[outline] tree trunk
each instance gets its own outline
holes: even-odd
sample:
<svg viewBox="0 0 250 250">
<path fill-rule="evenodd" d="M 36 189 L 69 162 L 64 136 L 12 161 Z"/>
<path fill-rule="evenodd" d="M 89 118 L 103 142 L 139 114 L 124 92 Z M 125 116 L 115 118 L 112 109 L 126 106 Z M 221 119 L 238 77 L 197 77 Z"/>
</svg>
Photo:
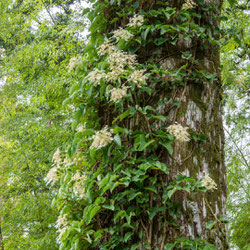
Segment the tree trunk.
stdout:
<svg viewBox="0 0 250 250">
<path fill-rule="evenodd" d="M 188 64 L 187 69 L 191 72 L 196 72 L 200 70 L 216 75 L 216 79 L 209 80 L 208 77 L 201 77 L 199 81 L 195 81 L 190 79 L 184 80 L 183 87 L 178 86 L 170 88 L 167 86 L 171 85 L 174 86 L 175 78 L 167 75 L 163 79 L 166 83 L 166 87 L 155 95 L 150 105 L 158 108 L 159 114 L 167 117 L 167 126 L 176 122 L 183 126 L 187 126 L 194 132 L 206 135 L 206 140 L 201 142 L 193 142 L 185 143 L 175 142 L 172 157 L 166 150 L 161 153 L 161 161 L 166 163 L 169 167 L 171 172 L 169 176 L 164 177 L 163 183 L 167 184 L 171 178 L 173 178 L 178 173 L 200 180 L 207 174 L 217 183 L 217 190 L 193 195 L 182 192 L 178 192 L 174 195 L 174 199 L 179 206 L 180 217 L 176 219 L 178 226 L 174 226 L 170 224 L 163 225 L 163 221 L 156 217 L 151 221 L 145 221 L 148 230 L 143 237 L 144 241 L 149 242 L 151 249 L 164 249 L 164 245 L 172 242 L 176 239 L 182 237 L 187 237 L 191 239 L 198 237 L 206 240 L 215 245 L 217 249 L 228 249 L 227 234 L 227 230 L 226 225 L 221 223 L 220 218 L 226 214 L 226 173 L 224 161 L 224 136 L 222 120 L 221 97 L 222 91 L 220 77 L 220 69 L 219 47 L 201 39 L 184 39 L 179 33 L 176 45 L 166 42 L 162 46 L 158 47 L 153 45 L 147 46 L 137 52 L 140 63 L 150 58 L 155 63 L 159 63 L 164 70 L 177 70 L 188 63 L 181 52 L 189 51 L 196 60 Z M 210 35 L 214 36 L 219 25 L 220 8 L 222 4 L 222 0 L 205 0 L 205 5 L 210 6 L 214 5 L 214 9 L 209 11 L 199 8 L 200 3 L 196 2 L 196 7 L 202 17 L 199 19 L 189 20 L 204 28 L 210 27 Z M 146 11 L 158 8 L 156 1 L 150 0 L 143 0 L 140 5 L 142 9 Z M 169 0 L 169 7 L 180 10 L 184 2 L 183 0 Z M 211 230 L 206 229 L 206 223 L 209 221 L 217 221 Z M 169 18 L 166 24 L 176 25 L 179 20 L 175 18 Z M 166 100 L 167 97 L 169 100 L 165 106 L 158 107 L 158 100 Z M 158 126 L 162 125 L 162 121 L 150 125 Z M 175 107 L 175 101 L 180 101 L 180 106 Z M 108 30 L 118 28 L 111 25 Z M 143 242 L 140 249 L 145 249 Z M 133 129 L 133 125 L 130 124 L 130 129 Z M 150 240 L 148 235 L 152 235 Z"/>
<path fill-rule="evenodd" d="M 2 233 L 2 218 L 0 218 L 0 250 L 4 250 L 3 236 Z"/>
<path fill-rule="evenodd" d="M 206 71 L 217 76 L 217 80 L 208 81 L 204 79 L 197 82 L 188 80 L 184 82 L 183 88 L 174 89 L 171 93 L 167 91 L 154 98 L 156 102 L 170 96 L 172 101 L 177 100 L 181 102 L 180 106 L 173 110 L 169 111 L 169 104 L 164 107 L 159 108 L 159 114 L 168 117 L 169 124 L 178 123 L 188 127 L 193 131 L 204 134 L 207 138 L 205 142 L 199 143 L 188 143 L 176 142 L 174 146 L 173 157 L 170 158 L 168 154 L 162 156 L 165 161 L 171 170 L 170 177 L 180 173 L 200 180 L 207 173 L 217 184 L 217 190 L 213 192 L 209 191 L 204 194 L 190 195 L 180 192 L 175 194 L 175 200 L 181 205 L 180 212 L 181 216 L 178 220 L 179 228 L 167 226 L 162 230 L 162 225 L 155 219 L 153 227 L 153 241 L 154 249 L 160 249 L 164 237 L 168 243 L 179 237 L 188 237 L 192 239 L 199 237 L 205 239 L 209 242 L 213 243 L 218 249 L 228 249 L 227 238 L 227 230 L 226 225 L 220 222 L 219 218 L 226 214 L 226 171 L 224 161 L 224 136 L 222 119 L 221 96 L 222 92 L 220 78 L 220 68 L 219 50 L 218 46 L 206 45 L 194 40 L 185 40 L 179 36 L 175 49 L 170 43 L 153 53 L 153 48 L 149 48 L 144 53 L 155 61 L 161 60 L 160 64 L 162 65 L 163 69 L 173 70 L 178 69 L 185 64 L 185 59 L 182 58 L 181 52 L 189 50 L 197 61 L 190 66 L 190 70 L 199 69 Z M 216 18 L 219 18 L 220 8 L 222 4 L 222 0 L 207 0 L 206 4 L 214 3 L 217 9 L 215 13 L 210 12 L 200 14 L 205 16 L 198 23 L 201 28 L 211 24 L 212 30 L 218 28 L 220 22 L 209 15 L 216 14 Z M 205 228 L 208 221 L 218 221 L 210 231 Z M 171 1 L 170 6 L 178 9 L 182 1 Z M 168 83 L 175 80 L 171 77 L 165 77 Z M 149 0 L 148 3 L 152 8 L 153 1 Z M 148 5 L 144 1 L 144 8 Z M 164 180 L 168 183 L 168 178 Z"/>
</svg>

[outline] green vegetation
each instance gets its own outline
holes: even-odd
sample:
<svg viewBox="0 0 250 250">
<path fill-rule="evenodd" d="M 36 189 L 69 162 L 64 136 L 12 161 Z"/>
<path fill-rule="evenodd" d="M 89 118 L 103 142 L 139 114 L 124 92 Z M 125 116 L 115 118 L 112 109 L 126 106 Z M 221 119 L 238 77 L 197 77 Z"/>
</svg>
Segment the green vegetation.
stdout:
<svg viewBox="0 0 250 250">
<path fill-rule="evenodd" d="M 73 21 L 74 12 L 71 12 L 70 7 L 73 1 L 53 1 L 47 2 L 19 1 L 14 4 L 10 1 L 0 1 L 0 20 L 1 78 L 5 83 L 1 82 L 0 101 L 0 177 L 0 217 L 2 221 L 1 225 L 5 249 L 57 249 L 55 224 L 58 214 L 57 209 L 50 207 L 56 189 L 49 189 L 45 182 L 44 178 L 51 167 L 51 159 L 56 148 L 68 142 L 72 132 L 69 120 L 72 109 L 62 109 L 62 102 L 68 95 L 68 91 L 73 82 L 67 66 L 71 57 L 78 55 L 83 48 L 84 42 L 79 40 L 78 32 L 84 28 L 84 23 L 79 24 Z M 58 14 L 53 13 L 54 19 L 50 19 L 47 11 L 52 5 L 64 9 Z"/>
<path fill-rule="evenodd" d="M 249 96 L 250 74 L 249 76 L 250 68 L 249 60 L 250 44 L 250 36 L 249 1 L 241 1 L 233 6 L 226 3 L 224 7 L 223 13 L 227 19 L 222 24 L 225 31 L 221 53 L 224 90 L 224 113 L 226 142 L 225 147 L 228 184 L 228 212 L 231 219 L 231 223 L 229 229 L 231 246 L 241 249 L 249 249 L 250 244 L 249 215 L 250 198 L 249 187 L 249 164 L 250 160 L 249 143 L 249 127 L 250 101 Z"/>
<path fill-rule="evenodd" d="M 111 74 L 113 69 L 118 67 L 118 61 L 109 57 L 114 46 L 126 58 L 125 52 L 135 55 L 141 52 L 150 44 L 160 49 L 166 41 L 175 46 L 178 41 L 177 32 L 181 33 L 184 39 L 197 39 L 202 44 L 220 44 L 221 50 L 224 113 L 226 142 L 225 147 L 228 184 L 228 210 L 230 234 L 230 245 L 239 249 L 249 249 L 250 244 L 249 217 L 249 147 L 247 134 L 249 130 L 249 49 L 250 44 L 249 23 L 249 1 L 228 0 L 223 4 L 221 38 L 216 28 L 211 36 L 208 26 L 204 28 L 194 23 L 189 26 L 189 19 L 201 20 L 201 15 L 185 7 L 179 11 L 159 1 L 160 8 L 140 13 L 144 18 L 126 28 L 128 39 L 114 38 L 112 32 L 120 26 L 119 19 L 127 23 L 139 6 L 140 1 L 130 1 L 122 7 L 122 1 L 91 1 L 93 7 L 84 9 L 81 0 L 54 0 L 24 1 L 0 0 L 0 189 L 0 250 L 2 239 L 4 249 L 72 249 L 108 249 L 112 248 L 136 249 L 140 241 L 145 240 L 145 248 L 152 247 L 144 222 L 157 217 L 163 226 L 168 222 L 171 227 L 176 227 L 174 218 L 179 215 L 176 204 L 172 199 L 177 192 L 186 192 L 190 195 L 203 194 L 207 191 L 199 180 L 178 174 L 168 179 L 169 185 L 162 187 L 163 175 L 168 176 L 171 171 L 159 155 L 173 155 L 175 137 L 163 125 L 156 130 L 154 126 L 167 121 L 166 117 L 158 114 L 157 108 L 145 101 L 159 91 L 162 83 L 160 76 L 167 74 L 176 79 L 175 86 L 184 87 L 185 81 L 201 79 L 207 81 L 216 80 L 216 75 L 204 70 L 194 70 L 195 54 L 188 51 L 181 53 L 186 65 L 177 70 L 166 71 L 159 64 L 147 59 L 128 57 L 121 67 L 122 71 Z M 169 238 L 166 250 L 184 246 L 188 249 L 215 249 L 213 245 L 197 238 L 194 242 L 187 238 L 180 238 L 175 241 Z M 195 143 L 203 143 L 207 138 L 201 133 L 188 134 L 181 139 Z M 227 221 L 220 217 L 218 221 L 207 221 L 207 231 Z M 162 23 L 165 19 L 169 20 L 176 15 L 180 15 L 180 22 L 175 25 Z M 200 10 L 214 11 L 214 6 L 203 6 L 203 0 L 198 0 Z M 90 24 L 88 41 L 82 36 L 87 20 Z M 110 41 L 106 48 L 107 54 L 100 47 L 104 41 Z M 172 108 L 178 111 L 180 103 L 177 99 Z M 111 23 L 105 15 L 108 11 L 113 14 Z M 156 104 L 163 107 L 170 99 L 166 99 Z M 148 79 L 158 86 L 145 84 Z M 105 73 L 106 80 L 98 80 Z M 138 75 L 132 75 L 136 68 Z M 143 221 L 138 220 L 142 215 Z"/>
</svg>

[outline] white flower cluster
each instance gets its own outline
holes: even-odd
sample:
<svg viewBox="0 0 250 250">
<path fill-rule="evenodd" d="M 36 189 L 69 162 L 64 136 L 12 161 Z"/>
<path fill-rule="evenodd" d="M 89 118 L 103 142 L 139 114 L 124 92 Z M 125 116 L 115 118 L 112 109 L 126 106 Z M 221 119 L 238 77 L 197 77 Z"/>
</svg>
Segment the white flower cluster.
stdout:
<svg viewBox="0 0 250 250">
<path fill-rule="evenodd" d="M 53 161 L 56 165 L 60 165 L 62 162 L 61 156 L 60 155 L 61 153 L 59 148 L 57 148 L 56 152 L 54 154 L 52 159 Z"/>
<path fill-rule="evenodd" d="M 80 125 L 76 130 L 78 131 L 76 132 L 84 132 L 85 128 L 85 126 L 84 125 Z"/>
<path fill-rule="evenodd" d="M 190 136 L 188 132 L 187 133 L 188 127 L 183 127 L 182 125 L 178 124 L 172 124 L 174 125 L 170 125 L 167 129 L 167 130 L 169 133 L 174 135 L 176 139 L 177 140 L 181 142 L 186 142 L 190 141 Z"/>
<path fill-rule="evenodd" d="M 205 175 L 202 180 L 202 184 L 205 188 L 206 186 L 207 191 L 208 190 L 214 191 L 212 190 L 217 189 L 217 185 L 211 177 L 210 178 L 208 174 L 205 174 Z"/>
<path fill-rule="evenodd" d="M 109 81 L 114 82 L 118 80 L 120 77 L 125 71 L 123 68 L 116 67 L 112 67 L 112 71 L 108 72 L 106 76 L 108 82 Z"/>
<path fill-rule="evenodd" d="M 146 70 L 137 70 L 135 71 L 130 75 L 129 80 L 133 82 L 137 83 L 138 87 L 140 87 L 143 82 L 144 84 L 145 80 L 146 82 L 147 76 L 144 74 Z"/>
<path fill-rule="evenodd" d="M 130 27 L 138 27 L 142 25 L 144 21 L 144 17 L 141 15 L 134 15 L 132 18 L 131 17 L 127 26 Z"/>
<path fill-rule="evenodd" d="M 63 235 L 66 231 L 68 228 L 68 226 L 64 226 L 66 227 L 60 228 L 58 230 L 59 234 L 57 238 L 57 241 L 60 242 Z"/>
<path fill-rule="evenodd" d="M 126 66 L 133 69 L 136 64 L 136 55 L 132 55 L 125 52 L 120 51 L 116 50 L 118 51 L 115 51 L 108 56 L 107 60 L 110 64 L 110 68 L 113 70 L 116 68 L 124 69 Z"/>
<path fill-rule="evenodd" d="M 101 80 L 101 79 L 105 79 L 106 77 L 106 73 L 104 71 L 97 69 L 96 69 L 92 71 L 87 75 L 87 79 L 95 85 L 99 85 Z"/>
<path fill-rule="evenodd" d="M 120 28 L 114 31 L 113 34 L 114 34 L 113 36 L 116 40 L 117 42 L 121 40 L 122 39 L 124 39 L 126 41 L 130 40 L 133 36 L 133 34 L 132 34 L 128 31 L 120 27 Z"/>
<path fill-rule="evenodd" d="M 103 56 L 101 55 L 109 54 L 116 50 L 115 45 L 108 41 L 105 41 L 104 43 L 99 46 L 98 51 L 98 55 Z"/>
<path fill-rule="evenodd" d="M 135 68 L 138 64 L 136 60 L 136 54 L 132 55 L 126 52 L 120 50 L 116 48 L 115 44 L 107 40 L 103 44 L 99 46 L 98 51 L 98 56 L 107 55 L 107 59 L 106 60 L 109 64 L 109 70 L 107 73 L 102 70 L 96 69 L 88 74 L 87 79 L 95 85 L 100 85 L 101 78 L 105 80 L 105 81 L 114 83 L 115 82 L 124 75 L 128 73 L 128 70 L 134 70 L 134 72 L 129 76 L 128 80 L 136 83 L 139 87 L 146 81 L 147 77 L 145 74 L 145 70 L 135 70 Z M 116 103 L 120 101 L 123 97 L 127 96 L 127 86 L 122 88 L 114 88 L 109 92 L 111 92 L 111 96 L 110 100 Z M 117 42 L 123 38 L 126 42 L 134 36 L 131 33 L 125 29 L 119 28 L 113 32 L 113 38 L 115 38 Z M 136 15 L 129 19 L 128 27 L 137 27 L 142 25 L 144 21 L 144 17 L 141 15 Z M 101 146 L 97 146 L 93 143 L 93 147 L 103 147 Z"/>
<path fill-rule="evenodd" d="M 57 167 L 53 167 L 53 169 L 52 167 L 45 178 L 45 182 L 46 180 L 47 184 L 50 184 L 51 182 L 52 187 L 59 179 L 59 175 L 58 177 L 57 170 L 58 168 Z"/>
<path fill-rule="evenodd" d="M 63 164 L 66 168 L 67 167 L 71 165 L 75 163 L 73 162 L 72 161 L 69 157 L 68 157 L 66 157 L 63 162 Z"/>
<path fill-rule="evenodd" d="M 116 102 L 116 103 L 121 101 L 123 97 L 127 96 L 127 91 L 128 87 L 126 86 L 121 87 L 123 88 L 114 88 L 110 90 L 111 96 L 110 100 L 114 102 Z"/>
<path fill-rule="evenodd" d="M 57 228 L 65 227 L 68 223 L 67 216 L 67 214 L 62 215 L 64 216 L 60 215 L 59 216 L 56 223 Z"/>
<path fill-rule="evenodd" d="M 191 9 L 195 7 L 196 5 L 196 3 L 192 0 L 185 0 L 187 1 L 183 4 L 182 9 Z"/>
<path fill-rule="evenodd" d="M 84 174 L 81 175 L 79 172 L 76 172 L 74 176 L 73 176 L 71 180 L 74 182 L 75 182 L 74 185 L 74 189 L 78 195 L 81 199 L 84 198 L 85 194 L 85 188 L 83 186 L 84 183 L 87 178 L 88 177 Z"/>
<path fill-rule="evenodd" d="M 74 57 L 72 58 L 71 58 L 69 63 L 67 67 L 68 67 L 70 73 L 73 69 L 75 69 L 76 66 L 80 63 L 80 59 L 75 57 Z"/>
<path fill-rule="evenodd" d="M 109 143 L 113 141 L 112 132 L 113 131 L 108 131 L 108 127 L 106 125 L 102 130 L 98 131 L 93 137 L 93 142 L 91 146 L 91 148 L 95 148 L 98 149 L 104 147 L 109 144 Z"/>
<path fill-rule="evenodd" d="M 61 163 L 62 165 L 61 152 L 59 148 L 58 147 L 52 158 L 52 160 L 55 164 L 55 166 L 49 170 L 49 171 L 46 177 L 45 178 L 45 182 L 46 180 L 47 184 L 51 184 L 53 186 L 59 179 L 59 175 L 58 177 L 57 171 L 60 166 Z"/>
</svg>

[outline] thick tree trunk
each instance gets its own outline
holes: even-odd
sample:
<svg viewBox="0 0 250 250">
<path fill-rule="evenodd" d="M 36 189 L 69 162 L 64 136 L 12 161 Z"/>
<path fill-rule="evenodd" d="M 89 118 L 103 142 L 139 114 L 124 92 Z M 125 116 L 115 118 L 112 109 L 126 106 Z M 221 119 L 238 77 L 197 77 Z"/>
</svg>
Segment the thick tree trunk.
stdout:
<svg viewBox="0 0 250 250">
<path fill-rule="evenodd" d="M 181 102 L 180 107 L 169 112 L 169 106 L 162 107 L 159 110 L 160 114 L 169 117 L 169 124 L 176 122 L 188 127 L 195 132 L 205 134 L 208 140 L 199 144 L 195 143 L 185 143 L 175 142 L 173 157 L 170 158 L 166 151 L 165 161 L 170 168 L 173 177 L 177 172 L 201 180 L 205 173 L 210 175 L 217 184 L 218 188 L 213 192 L 209 191 L 204 194 L 192 195 L 188 195 L 179 192 L 175 196 L 176 202 L 181 203 L 180 216 L 178 220 L 179 228 L 167 226 L 163 229 L 159 221 L 155 220 L 153 227 L 153 245 L 156 250 L 162 245 L 162 240 L 165 236 L 166 242 L 170 242 L 179 237 L 188 237 L 192 239 L 199 237 L 204 239 L 216 245 L 217 249 L 228 249 L 227 240 L 227 230 L 225 224 L 219 223 L 219 218 L 226 213 L 226 174 L 224 162 L 224 136 L 221 109 L 221 98 L 220 67 L 219 51 L 218 47 L 207 44 L 205 48 L 196 41 L 185 40 L 180 37 L 174 50 L 176 54 L 173 53 L 173 46 L 168 44 L 150 58 L 155 60 L 165 57 L 161 62 L 163 69 L 173 70 L 185 65 L 185 61 L 178 52 L 189 50 L 197 61 L 196 65 L 191 65 L 191 69 L 200 69 L 217 75 L 217 80 L 211 81 L 202 80 L 198 82 L 186 81 L 183 88 L 172 91 L 172 93 L 161 93 L 160 96 L 156 96 L 156 101 L 170 96 L 174 102 L 174 98 Z M 200 26 L 214 25 L 213 30 L 219 26 L 218 22 L 210 17 L 211 13 L 200 13 L 207 17 L 201 20 Z M 219 18 L 220 9 L 222 0 L 207 1 L 208 6 L 213 2 L 217 8 L 217 18 Z M 206 221 L 218 221 L 211 231 L 206 229 Z M 178 7 L 182 1 L 172 1 L 171 7 Z M 165 80 L 169 82 L 176 80 L 168 77 Z M 152 47 L 145 53 L 152 54 Z M 151 7 L 153 1 L 148 1 Z M 168 182 L 168 178 L 164 181 Z"/>
<path fill-rule="evenodd" d="M 210 175 L 217 184 L 218 188 L 213 192 L 209 191 L 204 194 L 192 195 L 188 195 L 179 192 L 175 196 L 176 201 L 181 205 L 180 211 L 181 216 L 178 220 L 179 228 L 168 226 L 162 227 L 161 222 L 156 219 L 153 226 L 153 245 L 156 250 L 162 246 L 162 241 L 165 237 L 166 242 L 170 242 L 179 237 L 188 237 L 192 239 L 199 237 L 204 239 L 216 245 L 217 249 L 228 249 L 227 240 L 227 230 L 225 224 L 219 223 L 219 218 L 226 213 L 226 172 L 224 162 L 224 137 L 221 108 L 221 98 L 220 67 L 219 51 L 218 47 L 207 44 L 205 48 L 196 41 L 184 40 L 180 36 L 175 49 L 169 44 L 157 51 L 152 56 L 152 48 L 149 48 L 145 53 L 155 61 L 165 58 L 161 62 L 163 69 L 173 70 L 185 65 L 185 61 L 181 56 L 181 51 L 190 51 L 198 62 L 191 66 L 191 69 L 200 69 L 213 74 L 217 75 L 217 80 L 211 81 L 201 80 L 198 82 L 186 81 L 182 89 L 178 88 L 171 92 L 162 93 L 155 98 L 156 102 L 167 97 L 181 101 L 180 107 L 169 112 L 169 105 L 160 108 L 159 113 L 164 116 L 169 117 L 169 124 L 176 122 L 189 127 L 194 132 L 205 134 L 207 138 L 206 142 L 198 143 L 185 143 L 175 142 L 173 157 L 170 158 L 168 154 L 162 156 L 162 161 L 165 161 L 170 168 L 173 177 L 177 172 L 201 180 L 205 173 Z M 206 17 L 201 20 L 200 26 L 214 25 L 213 29 L 217 28 L 219 23 L 211 18 L 208 13 L 200 13 Z M 222 0 L 207 1 L 208 6 L 213 2 L 217 8 L 217 18 L 219 18 L 220 9 Z M 218 221 L 211 231 L 206 229 L 206 221 Z M 171 6 L 178 8 L 182 1 L 172 1 Z M 170 77 L 164 80 L 170 82 L 175 80 Z M 149 6 L 152 8 L 152 1 L 148 1 Z M 143 2 L 145 7 L 146 1 Z M 168 178 L 164 181 L 168 182 Z"/>
<path fill-rule="evenodd" d="M 144 48 L 137 53 L 141 63 L 150 58 L 153 62 L 158 63 L 166 70 L 175 70 L 188 63 L 182 56 L 182 52 L 187 51 L 191 52 L 196 61 L 188 66 L 190 71 L 197 70 L 202 70 L 216 75 L 218 79 L 210 81 L 202 78 L 198 81 L 187 80 L 183 83 L 183 87 L 178 86 L 171 89 L 167 87 L 156 95 L 151 105 L 158 108 L 159 114 L 168 117 L 167 125 L 177 122 L 183 126 L 187 126 L 194 132 L 205 135 L 207 139 L 203 142 L 175 143 L 173 156 L 171 158 L 167 150 L 161 153 L 161 161 L 166 163 L 169 167 L 171 172 L 163 181 L 166 184 L 178 173 L 200 180 L 207 174 L 217 183 L 217 190 L 212 192 L 208 191 L 204 194 L 191 195 L 183 192 L 177 192 L 174 196 L 175 201 L 180 205 L 179 210 L 180 214 L 180 218 L 175 218 L 178 226 L 173 226 L 169 223 L 165 224 L 159 218 L 155 217 L 152 222 L 149 221 L 144 223 L 149 231 L 144 234 L 144 241 L 149 242 L 152 249 L 164 249 L 164 245 L 171 242 L 180 237 L 187 237 L 191 239 L 198 237 L 206 240 L 215 245 L 217 249 L 228 249 L 227 234 L 227 230 L 226 225 L 220 222 L 219 218 L 226 213 L 226 173 L 224 161 L 224 137 L 221 108 L 221 96 L 222 92 L 220 78 L 220 68 L 219 49 L 217 45 L 212 45 L 208 42 L 203 43 L 200 39 L 186 40 L 179 36 L 178 41 L 175 45 L 166 42 L 162 47 L 152 46 Z M 213 3 L 215 7 L 213 12 L 206 11 L 199 13 L 203 18 L 191 21 L 196 23 L 201 27 L 211 27 L 211 32 L 219 27 L 219 23 L 220 9 L 222 4 L 222 0 L 205 0 L 205 5 L 211 6 Z M 142 0 L 140 6 L 145 10 L 157 8 L 156 1 L 150 0 Z M 180 10 L 184 0 L 168 0 L 169 6 Z M 165 76 L 166 86 L 174 86 L 174 77 Z M 206 229 L 206 223 L 209 221 L 218 221 L 211 230 Z M 165 106 L 158 107 L 157 102 L 167 98 L 170 100 Z M 174 18 L 170 18 L 167 24 L 176 25 L 177 20 Z M 171 108 L 177 99 L 180 103 L 180 107 L 173 109 Z M 143 242 L 140 249 L 145 249 Z M 130 129 L 133 128 L 133 123 L 130 123 Z M 152 124 L 158 126 L 163 124 Z M 150 240 L 148 235 L 152 235 Z M 115 27 L 110 27 L 111 30 Z"/>
</svg>

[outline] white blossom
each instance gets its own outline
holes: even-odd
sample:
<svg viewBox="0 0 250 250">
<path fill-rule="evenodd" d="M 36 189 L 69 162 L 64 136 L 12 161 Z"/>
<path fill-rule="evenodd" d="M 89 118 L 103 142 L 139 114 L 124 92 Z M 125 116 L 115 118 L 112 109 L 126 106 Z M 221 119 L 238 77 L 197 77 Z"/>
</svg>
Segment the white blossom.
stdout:
<svg viewBox="0 0 250 250">
<path fill-rule="evenodd" d="M 57 163 L 55 164 L 60 165 L 62 162 L 62 158 L 61 160 L 60 153 L 61 153 L 59 148 L 57 148 L 56 152 L 54 154 L 52 159 L 54 163 Z"/>
<path fill-rule="evenodd" d="M 143 15 L 134 15 L 133 17 L 129 19 L 129 22 L 127 26 L 130 27 L 137 27 L 143 25 L 144 19 Z"/>
<path fill-rule="evenodd" d="M 183 4 L 182 9 L 191 9 L 195 7 L 196 5 L 196 3 L 192 0 L 185 0 L 187 1 Z"/>
<path fill-rule="evenodd" d="M 56 224 L 57 228 L 65 227 L 68 223 L 67 216 L 67 214 L 62 215 L 64 216 L 60 215 L 59 214 Z"/>
<path fill-rule="evenodd" d="M 183 127 L 182 125 L 178 124 L 172 124 L 174 125 L 170 125 L 167 129 L 167 130 L 169 133 L 174 135 L 177 141 L 183 142 L 187 142 L 190 141 L 190 136 L 188 132 L 187 133 L 188 127 Z"/>
<path fill-rule="evenodd" d="M 73 69 L 75 69 L 76 66 L 80 63 L 80 59 L 75 57 L 74 57 L 72 58 L 71 58 L 69 63 L 67 67 L 68 67 L 70 73 Z"/>
<path fill-rule="evenodd" d="M 136 84 L 140 87 L 143 82 L 144 84 L 145 80 L 146 82 L 147 76 L 144 74 L 146 70 L 142 70 L 144 69 L 140 70 L 136 70 L 130 75 L 129 80 L 133 82 L 138 83 Z"/>
<path fill-rule="evenodd" d="M 73 164 L 72 160 L 68 157 L 66 157 L 63 162 L 63 164 L 65 167 L 70 166 Z"/>
<path fill-rule="evenodd" d="M 57 241 L 60 242 L 63 235 L 69 227 L 68 226 L 64 226 L 66 227 L 60 228 L 58 230 L 59 234 L 57 238 Z"/>
<path fill-rule="evenodd" d="M 120 28 L 114 31 L 113 34 L 114 34 L 113 36 L 116 40 L 117 41 L 122 40 L 120 39 L 124 39 L 126 41 L 130 40 L 133 36 L 130 32 L 120 27 Z"/>
<path fill-rule="evenodd" d="M 111 71 L 106 74 L 106 78 L 108 82 L 109 81 L 114 82 L 118 80 L 119 78 L 125 71 L 123 68 L 116 67 L 112 67 L 112 71 Z"/>
<path fill-rule="evenodd" d="M 116 50 L 115 46 L 107 40 L 108 41 L 106 41 L 102 44 L 99 46 L 98 51 L 98 55 L 101 56 L 107 54 L 109 54 Z"/>
<path fill-rule="evenodd" d="M 127 96 L 127 91 L 128 87 L 126 86 L 121 87 L 123 88 L 114 88 L 110 90 L 111 96 L 110 100 L 114 102 L 116 102 L 116 103 L 121 101 L 123 97 Z"/>
<path fill-rule="evenodd" d="M 108 55 L 107 61 L 110 63 L 110 67 L 112 70 L 118 67 L 118 68 L 122 69 L 126 67 L 133 68 L 137 64 L 136 61 L 136 55 L 132 55 L 125 52 L 119 51 L 115 51 Z"/>
<path fill-rule="evenodd" d="M 202 180 L 202 184 L 205 188 L 206 186 L 207 191 L 208 190 L 214 191 L 212 190 L 217 189 L 217 185 L 211 177 L 210 178 L 208 174 L 205 174 L 205 175 Z"/>
<path fill-rule="evenodd" d="M 76 183 L 74 183 L 74 188 L 73 188 L 81 199 L 84 198 L 86 191 L 85 193 L 85 188 L 83 187 L 84 183 L 87 178 L 88 177 L 84 174 L 80 174 L 79 172 L 76 172 L 72 178 L 71 180 Z"/>
<path fill-rule="evenodd" d="M 104 147 L 110 143 L 113 139 L 111 131 L 109 131 L 107 126 L 105 127 L 101 130 L 96 133 L 93 137 L 93 142 L 91 146 L 91 148 L 96 148 L 98 149 Z"/>
<path fill-rule="evenodd" d="M 45 178 L 45 180 L 47 183 L 48 184 L 54 185 L 59 179 L 59 177 L 57 173 L 57 169 L 58 169 L 57 167 L 53 167 L 53 169 L 52 167 Z"/>
<path fill-rule="evenodd" d="M 95 85 L 99 85 L 101 80 L 101 79 L 105 79 L 106 77 L 106 73 L 104 71 L 97 69 L 96 69 L 92 71 L 87 75 L 87 79 Z"/>
<path fill-rule="evenodd" d="M 76 130 L 78 131 L 76 132 L 83 132 L 85 130 L 85 126 L 81 124 Z"/>
</svg>

